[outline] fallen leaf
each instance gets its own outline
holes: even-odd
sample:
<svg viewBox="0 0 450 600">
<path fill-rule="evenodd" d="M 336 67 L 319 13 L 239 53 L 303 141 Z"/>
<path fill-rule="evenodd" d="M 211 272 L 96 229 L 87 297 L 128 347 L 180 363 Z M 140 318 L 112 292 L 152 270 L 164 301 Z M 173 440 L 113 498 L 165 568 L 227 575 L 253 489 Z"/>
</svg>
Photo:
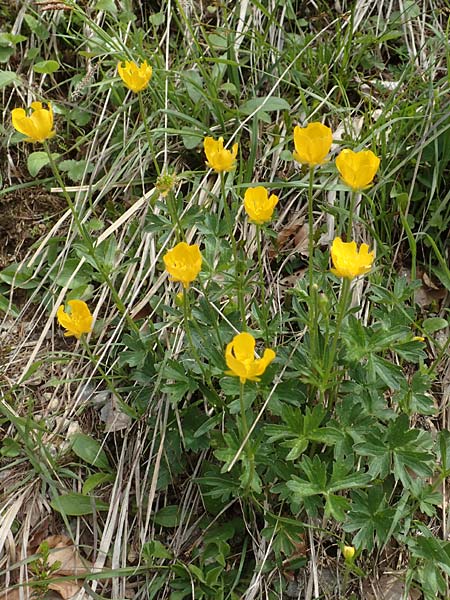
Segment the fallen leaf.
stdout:
<svg viewBox="0 0 450 600">
<path fill-rule="evenodd" d="M 277 236 L 276 248 L 271 248 L 269 252 L 270 259 L 279 253 L 289 251 L 294 252 L 298 252 L 303 255 L 308 256 L 308 235 L 309 229 L 308 224 L 304 222 L 304 218 L 296 217 L 287 225 L 280 230 Z"/>
<path fill-rule="evenodd" d="M 405 597 L 405 593 L 404 574 L 400 573 L 385 573 L 376 581 L 367 581 L 363 582 L 364 596 L 365 600 L 403 600 Z M 420 592 L 414 589 L 410 589 L 408 594 L 405 600 L 418 600 L 421 596 Z"/>
<path fill-rule="evenodd" d="M 69 581 L 65 582 L 51 583 L 48 586 L 49 589 L 55 591 L 65 600 L 69 600 L 79 592 L 81 588 L 81 585 L 78 585 L 76 582 Z"/>
<path fill-rule="evenodd" d="M 80 556 L 76 547 L 72 544 L 70 539 L 63 536 L 50 536 L 46 541 L 49 547 L 53 551 L 49 554 L 48 561 L 49 565 L 53 565 L 58 560 L 61 564 L 55 573 L 59 575 L 69 575 L 74 576 L 88 574 L 90 569 L 86 568 L 86 563 Z"/>
<path fill-rule="evenodd" d="M 111 394 L 100 412 L 100 419 L 105 422 L 105 432 L 113 432 L 128 428 L 131 423 L 131 418 L 122 411 L 116 398 L 113 394 Z"/>
</svg>

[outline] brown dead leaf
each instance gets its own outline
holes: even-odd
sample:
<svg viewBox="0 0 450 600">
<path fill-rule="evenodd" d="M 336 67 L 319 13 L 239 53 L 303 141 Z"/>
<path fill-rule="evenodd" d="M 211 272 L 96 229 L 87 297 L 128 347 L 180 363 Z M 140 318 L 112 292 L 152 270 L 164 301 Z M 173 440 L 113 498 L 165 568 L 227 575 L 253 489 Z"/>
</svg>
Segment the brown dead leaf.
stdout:
<svg viewBox="0 0 450 600">
<path fill-rule="evenodd" d="M 448 293 L 444 286 L 435 278 L 431 278 L 427 273 L 420 268 L 417 269 L 416 277 L 421 280 L 423 285 L 414 292 L 414 301 L 422 308 L 428 307 L 430 304 L 439 303 L 444 299 Z M 411 270 L 405 267 L 400 270 L 399 275 L 406 277 L 408 281 L 411 281 Z"/>
<path fill-rule="evenodd" d="M 111 394 L 100 412 L 100 419 L 105 422 L 105 432 L 113 432 L 128 428 L 131 423 L 131 417 L 130 417 L 122 411 L 115 395 Z"/>
<path fill-rule="evenodd" d="M 67 575 L 74 576 L 88 574 L 90 569 L 86 568 L 87 563 L 80 556 L 76 547 L 72 543 L 70 539 L 65 536 L 50 536 L 46 541 L 49 547 L 52 551 L 49 556 L 48 561 L 49 565 L 53 565 L 58 560 L 61 564 L 55 573 L 59 575 Z"/>
<path fill-rule="evenodd" d="M 2 592 L 0 592 L 0 600 L 21 600 L 21 598 L 20 593 L 18 589 L 14 589 L 12 590 L 6 590 Z M 25 596 L 25 593 L 22 594 Z"/>
<path fill-rule="evenodd" d="M 364 596 L 365 600 L 403 600 L 405 591 L 404 574 L 386 573 L 381 576 L 378 581 L 367 581 L 363 582 Z M 410 589 L 406 600 L 417 600 L 422 596 L 416 589 Z"/>
<path fill-rule="evenodd" d="M 69 600 L 75 596 L 81 589 L 81 585 L 71 581 L 66 582 L 50 583 L 48 586 L 49 589 L 55 591 L 60 595 L 63 600 Z"/>
<path fill-rule="evenodd" d="M 308 224 L 304 222 L 304 218 L 295 217 L 292 221 L 279 231 L 275 245 L 275 247 L 271 247 L 269 251 L 269 257 L 273 258 L 278 254 L 284 252 L 298 252 L 304 256 L 308 256 L 308 233 L 309 229 Z"/>
</svg>

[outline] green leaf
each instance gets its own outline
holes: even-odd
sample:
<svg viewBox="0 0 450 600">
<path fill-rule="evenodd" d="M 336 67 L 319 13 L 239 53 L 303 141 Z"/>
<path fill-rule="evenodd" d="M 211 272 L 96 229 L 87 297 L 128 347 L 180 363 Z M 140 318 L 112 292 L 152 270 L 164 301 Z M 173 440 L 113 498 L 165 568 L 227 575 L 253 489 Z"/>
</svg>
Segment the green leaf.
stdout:
<svg viewBox="0 0 450 600">
<path fill-rule="evenodd" d="M 65 160 L 58 164 L 61 171 L 67 172 L 68 176 L 72 181 L 76 183 L 82 180 L 85 175 L 93 171 L 94 165 L 85 160 Z"/>
<path fill-rule="evenodd" d="M 8 437 L 4 438 L 0 447 L 0 455 L 5 457 L 12 458 L 19 456 L 22 450 L 20 444 L 13 439 Z"/>
<path fill-rule="evenodd" d="M 33 269 L 24 266 L 17 263 L 12 263 L 0 272 L 0 280 L 14 287 L 22 289 L 34 289 L 39 285 L 39 281 L 34 275 Z"/>
<path fill-rule="evenodd" d="M 98 1 L 93 9 L 101 11 L 100 10 L 108 12 L 112 14 L 117 14 L 117 8 L 114 0 L 98 0 Z"/>
<path fill-rule="evenodd" d="M 263 96 L 259 97 L 256 97 L 249 100 L 240 107 L 239 112 L 244 115 L 250 115 L 256 111 L 258 112 L 263 111 L 266 113 L 274 111 L 290 110 L 290 104 L 283 98 L 272 96 Z"/>
<path fill-rule="evenodd" d="M 58 512 L 59 512 L 68 516 L 79 516 L 93 514 L 94 511 L 108 511 L 110 505 L 93 497 L 77 493 L 70 493 L 54 498 L 50 503 L 51 507 Z"/>
<path fill-rule="evenodd" d="M 153 26 L 158 27 L 164 23 L 165 23 L 166 19 L 166 15 L 164 11 L 159 11 L 161 12 L 158 12 L 148 16 L 148 20 Z"/>
<path fill-rule="evenodd" d="M 20 311 L 18 309 L 15 305 L 11 303 L 10 299 L 6 297 L 2 294 L 0 294 L 0 311 L 15 317 L 18 317 Z"/>
<path fill-rule="evenodd" d="M 180 514 L 178 505 L 170 505 L 163 508 L 154 515 L 154 522 L 164 527 L 175 527 L 179 524 L 180 520 Z"/>
<path fill-rule="evenodd" d="M 153 562 L 153 559 L 172 559 L 172 555 L 168 549 L 158 540 L 153 540 L 144 544 L 142 548 L 142 552 L 144 559 L 148 562 Z"/>
<path fill-rule="evenodd" d="M 40 170 L 49 163 L 49 158 L 47 152 L 43 151 L 36 151 L 29 154 L 27 161 L 27 167 L 29 172 L 32 177 L 36 177 Z M 59 153 L 52 153 L 52 157 L 55 161 L 59 157 Z"/>
<path fill-rule="evenodd" d="M 69 285 L 70 279 L 80 263 L 79 259 L 74 258 L 70 258 L 65 261 L 62 271 L 55 275 L 51 274 L 50 276 L 54 277 L 54 282 L 61 287 L 69 286 L 69 289 L 73 289 L 84 286 L 90 283 L 92 279 L 92 271 L 91 266 L 85 263 L 77 272 Z"/>
<path fill-rule="evenodd" d="M 16 44 L 27 40 L 27 37 L 19 34 L 7 33 L 0 33 L 0 46 L 12 46 L 16 45 Z"/>
<path fill-rule="evenodd" d="M 98 441 L 87 435 L 82 433 L 76 433 L 72 439 L 72 451 L 80 458 L 89 464 L 106 471 L 111 469 L 107 456 L 101 445 Z"/>
<path fill-rule="evenodd" d="M 344 497 L 333 494 L 329 494 L 326 501 L 325 508 L 325 516 L 331 516 L 338 521 L 344 521 L 346 517 L 346 513 L 350 508 L 350 502 Z"/>
<path fill-rule="evenodd" d="M 54 60 L 47 60 L 36 63 L 33 67 L 33 70 L 38 73 L 43 74 L 50 74 L 56 72 L 60 66 L 58 62 Z"/>
<path fill-rule="evenodd" d="M 45 41 L 49 38 L 50 34 L 46 23 L 41 19 L 40 21 L 27 12 L 24 16 L 24 20 L 29 28 L 40 40 Z"/>
<path fill-rule="evenodd" d="M 16 74 L 16 73 L 6 70 L 0 70 L 0 89 L 9 85 L 15 82 L 20 82 L 20 80 Z"/>
<path fill-rule="evenodd" d="M 87 496 L 91 491 L 103 483 L 110 482 L 114 481 L 114 475 L 111 473 L 98 472 L 93 474 L 88 477 L 84 483 L 82 489 L 82 493 Z"/>
<path fill-rule="evenodd" d="M 426 334 L 430 334 L 443 329 L 447 327 L 449 323 L 446 319 L 438 317 L 429 317 L 431 318 L 426 318 L 423 322 L 422 326 Z"/>
</svg>

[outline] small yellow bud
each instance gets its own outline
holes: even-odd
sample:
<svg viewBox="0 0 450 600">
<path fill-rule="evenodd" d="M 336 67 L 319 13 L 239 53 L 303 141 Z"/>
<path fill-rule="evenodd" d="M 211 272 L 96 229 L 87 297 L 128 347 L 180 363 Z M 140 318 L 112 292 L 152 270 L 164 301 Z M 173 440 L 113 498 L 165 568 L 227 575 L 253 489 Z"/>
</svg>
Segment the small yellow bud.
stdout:
<svg viewBox="0 0 450 600">
<path fill-rule="evenodd" d="M 355 548 L 352 546 L 344 546 L 342 552 L 344 557 L 346 561 L 351 561 L 353 558 L 355 554 Z"/>
<path fill-rule="evenodd" d="M 425 341 L 425 338 L 421 336 L 414 336 L 412 339 L 412 341 L 416 341 L 423 342 Z"/>
</svg>

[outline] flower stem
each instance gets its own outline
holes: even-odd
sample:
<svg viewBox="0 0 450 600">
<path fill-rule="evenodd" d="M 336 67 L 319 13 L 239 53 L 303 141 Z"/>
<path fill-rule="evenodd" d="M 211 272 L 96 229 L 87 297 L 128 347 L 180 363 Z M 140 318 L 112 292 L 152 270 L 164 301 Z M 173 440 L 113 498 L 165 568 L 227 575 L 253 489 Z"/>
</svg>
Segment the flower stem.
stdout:
<svg viewBox="0 0 450 600">
<path fill-rule="evenodd" d="M 188 341 L 192 354 L 202 374 L 204 380 L 207 384 L 209 388 L 213 389 L 211 378 L 201 360 L 193 341 L 192 334 L 190 327 L 191 312 L 191 308 L 189 298 L 189 293 L 187 289 L 183 287 L 183 308 L 184 324 L 184 328 Z"/>
<path fill-rule="evenodd" d="M 141 118 L 144 124 L 147 140 L 152 156 L 153 163 L 155 167 L 156 172 L 159 177 L 160 173 L 160 169 L 158 164 L 155 150 L 152 139 L 151 134 L 148 127 L 147 120 L 144 108 L 143 100 L 142 96 L 142 92 L 138 92 L 139 104 Z"/>
<path fill-rule="evenodd" d="M 261 310 L 261 316 L 263 323 L 264 335 L 264 339 L 267 344 L 269 344 L 268 316 L 268 307 L 266 302 L 265 285 L 263 264 L 262 255 L 261 242 L 262 234 L 262 230 L 261 226 L 257 224 L 256 227 L 256 233 L 257 251 L 259 271 L 259 279 Z"/>
<path fill-rule="evenodd" d="M 248 434 L 248 424 L 246 414 L 245 404 L 244 397 L 244 384 L 241 380 L 240 385 L 240 393 L 239 398 L 240 402 L 242 439 L 245 440 Z M 250 440 L 247 440 L 247 442 L 245 445 L 245 451 L 248 463 L 249 475 L 246 484 L 246 493 L 250 490 L 253 477 L 255 469 L 254 456 L 249 444 Z"/>
<path fill-rule="evenodd" d="M 237 246 L 233 231 L 233 222 L 230 209 L 228 205 L 225 184 L 225 175 L 221 171 L 220 176 L 221 194 L 223 202 L 224 213 L 231 241 L 234 260 L 234 267 L 237 284 L 237 294 L 238 306 L 241 317 L 242 325 L 242 330 L 245 331 L 246 327 L 246 316 L 242 280 L 242 273 Z"/>
<path fill-rule="evenodd" d="M 80 219 L 75 206 L 66 188 L 56 163 L 50 151 L 47 141 L 43 141 L 44 148 L 48 156 L 50 165 L 54 175 L 60 186 L 73 218 L 75 224 L 81 238 L 86 246 L 88 253 L 94 261 L 97 269 L 101 275 L 111 294 L 118 309 L 125 318 L 130 328 L 138 333 L 139 329 L 134 321 L 129 314 L 126 308 L 109 277 L 108 273 L 103 264 L 98 258 L 92 240 Z"/>
<path fill-rule="evenodd" d="M 329 379 L 336 355 L 337 345 L 340 334 L 340 330 L 345 316 L 347 312 L 349 296 L 351 289 L 351 280 L 347 278 L 344 278 L 342 284 L 341 291 L 337 308 L 336 322 L 330 350 L 327 357 L 327 362 L 323 382 L 324 389 L 327 387 Z"/>
<path fill-rule="evenodd" d="M 314 288 L 314 227 L 313 204 L 313 193 L 314 167 L 310 167 L 309 173 L 308 192 L 308 284 L 309 306 L 309 323 L 310 345 L 310 355 L 313 360 L 316 356 L 316 333 L 317 325 L 316 312 L 317 294 Z"/>
<path fill-rule="evenodd" d="M 347 240 L 345 241 L 350 242 L 353 238 L 353 215 L 355 207 L 355 202 L 357 195 L 354 189 L 353 191 L 352 189 L 350 197 L 349 216 L 347 228 Z"/>
</svg>

